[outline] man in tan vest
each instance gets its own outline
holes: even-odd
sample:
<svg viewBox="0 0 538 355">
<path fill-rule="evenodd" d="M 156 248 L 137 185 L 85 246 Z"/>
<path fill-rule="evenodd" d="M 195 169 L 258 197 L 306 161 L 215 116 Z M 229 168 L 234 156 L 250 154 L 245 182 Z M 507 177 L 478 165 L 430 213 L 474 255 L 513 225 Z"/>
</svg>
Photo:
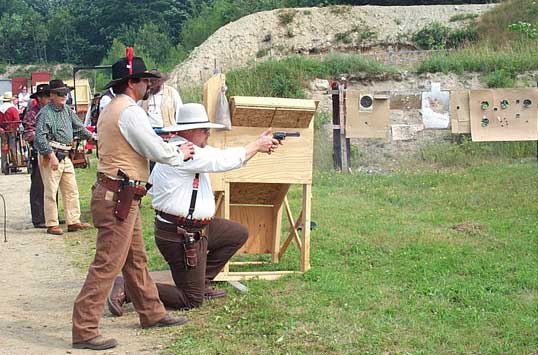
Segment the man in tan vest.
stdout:
<svg viewBox="0 0 538 355">
<path fill-rule="evenodd" d="M 179 166 L 195 152 L 191 142 L 178 146 L 166 143 L 153 132 L 145 113 L 136 103 L 146 96 L 149 78 L 156 76 L 146 71 L 143 59 L 131 55 L 121 59 L 112 66 L 112 80 L 106 87 L 112 87 L 116 95 L 100 115 L 97 128 L 99 133 L 98 146 L 99 154 L 98 179 L 93 188 L 91 206 L 93 221 L 98 230 L 95 259 L 90 266 L 86 280 L 74 304 L 72 336 L 73 348 L 100 350 L 116 347 L 117 343 L 115 339 L 101 336 L 98 329 L 99 320 L 103 311 L 108 293 L 117 274 L 121 271 L 135 309 L 139 314 L 140 323 L 143 328 L 172 326 L 187 323 L 187 318 L 169 316 L 159 299 L 157 289 L 148 272 L 139 211 L 140 200 L 145 194 L 145 184 L 149 175 L 148 159 L 173 166 Z"/>
<path fill-rule="evenodd" d="M 162 73 L 156 69 L 153 69 L 149 72 L 158 76 L 158 78 L 150 79 L 150 86 L 148 98 L 142 101 L 141 104 L 142 108 L 147 112 L 150 123 L 153 128 L 156 129 L 175 125 L 178 119 L 179 108 L 183 105 L 181 98 L 177 90 L 174 88 L 165 84 L 165 82 L 168 78 L 166 74 Z"/>
</svg>

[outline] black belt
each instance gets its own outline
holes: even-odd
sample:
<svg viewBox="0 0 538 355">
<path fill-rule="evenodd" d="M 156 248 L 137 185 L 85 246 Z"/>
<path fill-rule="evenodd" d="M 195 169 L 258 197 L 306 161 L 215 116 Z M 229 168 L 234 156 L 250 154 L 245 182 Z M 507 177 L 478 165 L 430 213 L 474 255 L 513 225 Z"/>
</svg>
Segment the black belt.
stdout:
<svg viewBox="0 0 538 355">
<path fill-rule="evenodd" d="M 158 239 L 173 242 L 184 243 L 191 236 L 196 242 L 205 237 L 204 232 L 204 228 L 183 228 L 175 224 L 168 223 L 161 221 L 156 218 L 155 221 L 155 239 Z"/>
</svg>

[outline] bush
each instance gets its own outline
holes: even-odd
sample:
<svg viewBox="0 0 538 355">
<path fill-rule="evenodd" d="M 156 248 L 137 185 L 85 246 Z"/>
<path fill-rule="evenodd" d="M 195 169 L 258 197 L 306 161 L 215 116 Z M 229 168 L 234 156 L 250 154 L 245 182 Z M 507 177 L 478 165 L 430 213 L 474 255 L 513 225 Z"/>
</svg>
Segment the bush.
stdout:
<svg viewBox="0 0 538 355">
<path fill-rule="evenodd" d="M 498 69 L 493 72 L 488 74 L 484 76 L 483 80 L 487 85 L 488 87 L 493 88 L 510 88 L 515 87 L 516 83 L 516 75 L 513 71 L 506 69 Z"/>
<path fill-rule="evenodd" d="M 423 49 L 445 49 L 450 34 L 450 30 L 447 26 L 443 25 L 438 22 L 434 22 L 427 25 L 415 33 L 412 38 L 413 42 Z"/>
<path fill-rule="evenodd" d="M 469 43 L 477 41 L 479 37 L 476 28 L 472 26 L 467 26 L 467 27 L 454 30 L 449 35 L 447 39 L 446 46 L 448 48 L 459 48 L 463 47 Z"/>
<path fill-rule="evenodd" d="M 285 10 L 287 11 L 283 11 L 279 12 L 278 17 L 279 17 L 279 21 L 282 26 L 286 26 L 292 23 L 297 12 L 298 11 L 292 10 Z"/>
<path fill-rule="evenodd" d="M 450 17 L 449 22 L 466 21 L 464 20 L 474 19 L 478 17 L 480 15 L 476 14 L 469 13 L 465 14 L 457 14 Z"/>
</svg>

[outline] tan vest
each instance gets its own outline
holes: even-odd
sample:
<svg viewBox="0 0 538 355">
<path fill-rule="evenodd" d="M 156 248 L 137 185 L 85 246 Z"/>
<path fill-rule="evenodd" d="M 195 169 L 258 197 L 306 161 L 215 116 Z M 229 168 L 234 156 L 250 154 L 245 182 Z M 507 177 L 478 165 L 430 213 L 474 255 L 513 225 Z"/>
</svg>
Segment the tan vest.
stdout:
<svg viewBox="0 0 538 355">
<path fill-rule="evenodd" d="M 130 179 L 135 180 L 147 181 L 149 174 L 149 163 L 147 159 L 136 152 L 121 134 L 119 126 L 119 119 L 122 113 L 128 106 L 137 106 L 127 95 L 117 95 L 104 109 L 101 113 L 97 124 L 98 140 L 98 148 L 99 160 L 98 171 L 110 176 L 118 176 L 118 169 L 121 169 L 127 173 Z M 140 118 L 145 120 L 145 117 Z"/>
<path fill-rule="evenodd" d="M 161 110 L 163 122 L 163 127 L 171 126 L 176 124 L 176 120 L 175 117 L 176 109 L 174 105 L 173 95 L 172 88 L 164 84 L 163 92 L 163 96 L 161 106 Z M 142 100 L 142 107 L 147 113 L 149 104 L 149 100 Z"/>
</svg>

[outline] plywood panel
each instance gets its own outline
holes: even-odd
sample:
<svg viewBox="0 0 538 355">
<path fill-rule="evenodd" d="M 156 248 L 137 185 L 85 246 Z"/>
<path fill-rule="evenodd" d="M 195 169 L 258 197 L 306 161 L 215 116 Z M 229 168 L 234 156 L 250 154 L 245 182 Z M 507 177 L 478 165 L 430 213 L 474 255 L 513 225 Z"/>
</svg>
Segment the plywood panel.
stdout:
<svg viewBox="0 0 538 355">
<path fill-rule="evenodd" d="M 469 97 L 469 91 L 465 90 L 460 90 L 456 91 L 451 91 L 450 98 L 450 115 L 452 131 L 453 134 L 470 133 L 471 131 L 470 120 Z"/>
<path fill-rule="evenodd" d="M 291 137 L 284 140 L 282 145 L 275 152 L 270 155 L 259 153 L 247 163 L 247 165 L 239 169 L 224 173 L 215 174 L 211 181 L 215 181 L 214 189 L 216 192 L 216 186 L 222 186 L 222 184 L 217 182 L 213 179 L 223 179 L 230 182 L 273 183 L 282 183 L 286 184 L 297 183 L 311 183 L 312 179 L 313 149 L 313 129 L 309 128 L 292 129 L 301 133 L 301 136 L 296 138 Z M 255 140 L 264 130 L 263 128 L 249 127 L 233 127 L 231 131 L 224 132 L 225 136 L 225 147 L 243 146 Z M 281 128 L 275 127 L 272 131 L 290 131 L 290 128 Z"/>
<path fill-rule="evenodd" d="M 230 183 L 230 204 L 242 204 L 265 205 L 278 206 L 281 204 L 284 197 L 289 188 L 289 184 L 275 184 L 269 183 L 265 184 L 259 183 Z"/>
<path fill-rule="evenodd" d="M 473 141 L 515 141 L 538 140 L 538 89 L 534 88 L 526 88 L 522 89 L 495 89 L 470 91 L 470 109 L 471 133 Z M 501 104 L 504 99 L 509 104 L 505 107 Z M 482 108 L 482 103 L 488 103 L 488 108 Z M 526 100 L 530 100 L 528 106 L 525 105 Z"/>
<path fill-rule="evenodd" d="M 298 109 L 287 109 L 277 108 L 270 126 L 283 127 L 304 128 L 308 128 L 314 114 L 314 111 L 306 111 Z"/>
<path fill-rule="evenodd" d="M 203 94 L 203 103 L 208 115 L 210 121 L 215 122 L 217 100 L 222 88 L 225 84 L 225 74 L 217 74 L 213 76 L 208 80 L 204 83 Z"/>
<path fill-rule="evenodd" d="M 319 102 L 314 100 L 289 99 L 283 98 L 259 97 L 252 97 L 236 96 L 231 98 L 232 124 L 234 126 L 265 127 L 275 126 L 279 127 L 300 128 L 305 128 L 309 126 Z"/>
<path fill-rule="evenodd" d="M 250 206 L 238 206 L 230 205 L 230 219 L 239 222 L 248 228 L 249 234 L 247 241 L 239 251 L 239 253 L 262 254 L 271 252 L 274 232 L 274 211 L 272 207 Z"/>
<path fill-rule="evenodd" d="M 85 104 L 87 105 L 91 103 L 92 96 L 91 94 L 91 90 L 88 79 L 77 79 L 76 82 L 76 95 L 77 105 L 80 104 Z M 66 80 L 65 82 L 67 86 L 73 87 L 73 80 Z"/>
<path fill-rule="evenodd" d="M 374 99 L 371 111 L 360 110 L 359 105 L 359 100 L 362 93 L 352 90 L 348 90 L 346 94 L 346 138 L 387 138 L 389 133 L 389 117 L 390 103 L 388 99 Z"/>
<path fill-rule="evenodd" d="M 240 126 L 263 127 L 270 127 L 276 110 L 274 107 L 261 108 L 257 107 L 252 107 L 236 106 L 232 104 L 232 112 L 231 114 L 232 126 Z"/>
</svg>

